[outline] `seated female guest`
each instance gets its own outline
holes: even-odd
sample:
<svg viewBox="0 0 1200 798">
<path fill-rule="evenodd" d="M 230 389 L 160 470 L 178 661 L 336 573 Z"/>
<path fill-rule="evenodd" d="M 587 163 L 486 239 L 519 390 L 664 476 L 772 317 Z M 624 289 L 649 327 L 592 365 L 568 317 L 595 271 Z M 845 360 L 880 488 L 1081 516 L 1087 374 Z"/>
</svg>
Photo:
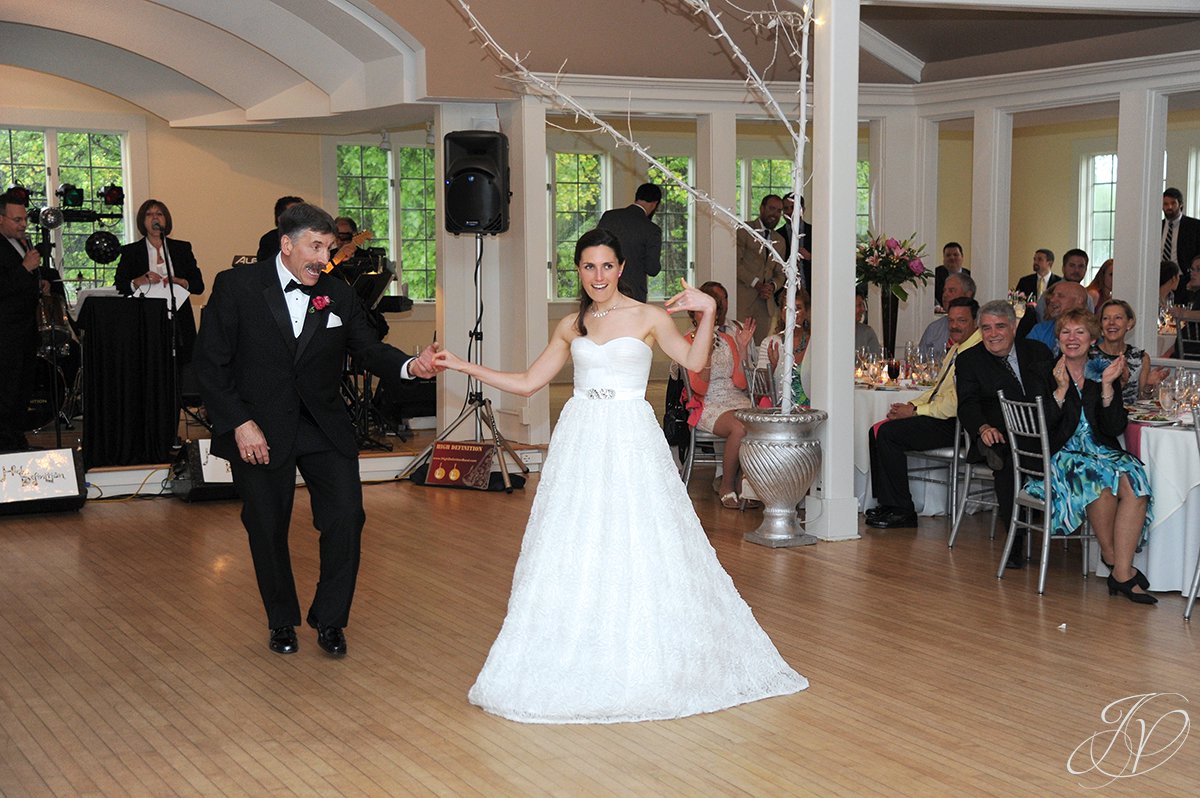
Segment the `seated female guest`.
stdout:
<svg viewBox="0 0 1200 798">
<path fill-rule="evenodd" d="M 1133 556 L 1151 521 L 1150 487 L 1142 462 L 1122 449 L 1117 437 L 1124 431 L 1128 417 L 1118 392 L 1125 367 L 1123 355 L 1113 359 L 1095 381 L 1086 376 L 1089 347 L 1101 334 L 1094 315 L 1079 307 L 1066 312 L 1056 320 L 1057 340 L 1062 353 L 1052 370 L 1054 389 L 1045 407 L 1050 449 L 1051 514 L 1054 533 L 1067 534 L 1081 526 L 1086 514 L 1101 550 L 1102 561 L 1112 570 L 1107 579 L 1110 595 L 1121 593 L 1136 603 L 1154 604 L 1158 600 L 1147 592 L 1149 580 L 1133 566 Z M 1045 498 L 1041 480 L 1031 480 L 1024 489 L 1036 498 Z"/>
<path fill-rule="evenodd" d="M 810 323 L 811 301 L 810 296 L 804 288 L 797 288 L 795 303 L 796 318 L 793 339 L 794 365 L 791 376 L 793 401 L 800 406 L 809 406 L 809 400 L 806 388 L 811 374 L 811 368 L 804 360 L 810 336 Z M 784 375 L 782 369 L 783 358 L 781 348 L 783 344 L 785 319 L 782 312 L 777 319 L 775 331 L 759 345 L 756 367 L 769 370 L 774 380 L 777 395 L 782 395 Z M 781 294 L 780 300 L 787 298 Z"/>
<path fill-rule="evenodd" d="M 184 288 L 191 294 L 201 294 L 204 289 L 204 282 L 189 242 L 168 237 L 174 228 L 169 208 L 157 199 L 148 199 L 139 207 L 136 218 L 137 228 L 143 237 L 137 241 L 122 247 L 120 260 L 116 270 L 114 285 L 122 293 L 128 295 L 149 287 L 165 283 L 168 275 L 168 259 L 174 283 Z M 182 362 L 189 362 L 196 329 L 190 303 L 185 302 L 179 309 L 179 354 Z"/>
<path fill-rule="evenodd" d="M 1161 261 L 1160 268 L 1159 303 L 1160 314 L 1168 310 L 1174 303 L 1174 293 L 1179 286 L 1181 275 L 1180 267 L 1172 261 Z"/>
<path fill-rule="evenodd" d="M 721 479 L 718 489 L 723 507 L 736 509 L 740 505 L 737 493 L 740 443 L 745 433 L 744 425 L 734 417 L 734 411 L 751 407 L 743 365 L 746 349 L 753 340 L 755 322 L 748 318 L 734 334 L 716 331 L 708 365 L 699 372 L 688 371 L 689 386 L 700 405 L 698 414 L 694 413 L 688 421 L 701 430 L 725 439 Z M 721 283 L 709 281 L 699 288 L 717 301 L 716 326 L 724 325 L 727 308 L 727 295 Z M 694 328 L 687 338 L 694 339 Z M 699 319 L 693 314 L 693 323 Z"/>
<path fill-rule="evenodd" d="M 1093 279 L 1086 287 L 1087 293 L 1091 303 L 1091 307 L 1097 308 L 1097 313 L 1100 305 L 1112 298 L 1113 262 L 1112 258 L 1105 260 Z"/>
<path fill-rule="evenodd" d="M 1122 402 L 1130 406 L 1140 398 L 1148 398 L 1152 396 L 1159 382 L 1167 376 L 1167 370 L 1151 368 L 1149 359 L 1143 350 L 1126 343 L 1126 337 L 1136 324 L 1135 315 L 1130 305 L 1122 300 L 1111 299 L 1098 306 L 1097 315 L 1100 325 L 1100 339 L 1089 348 L 1086 377 L 1098 381 L 1105 368 L 1117 357 L 1124 356 L 1125 369 L 1120 377 L 1122 386 Z"/>
</svg>

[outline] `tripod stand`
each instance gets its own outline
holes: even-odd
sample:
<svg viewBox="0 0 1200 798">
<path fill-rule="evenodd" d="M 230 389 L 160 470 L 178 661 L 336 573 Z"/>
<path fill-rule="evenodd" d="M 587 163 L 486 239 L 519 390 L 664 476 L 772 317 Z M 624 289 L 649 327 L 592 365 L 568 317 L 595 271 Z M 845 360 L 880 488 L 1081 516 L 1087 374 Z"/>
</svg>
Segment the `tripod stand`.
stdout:
<svg viewBox="0 0 1200 798">
<path fill-rule="evenodd" d="M 469 418 L 474 417 L 476 428 L 474 441 L 482 441 L 485 425 L 495 446 L 505 491 L 510 494 L 513 489 L 509 475 L 506 452 L 525 475 L 530 469 L 520 458 L 509 442 L 500 432 L 496 423 L 490 400 L 483 396 L 481 383 L 473 377 L 468 376 L 466 400 L 461 412 L 409 466 L 399 475 L 399 479 L 406 478 L 422 465 L 428 462 L 437 443 L 447 440 L 456 428 Z M 474 327 L 469 333 L 468 359 L 477 364 L 481 363 L 483 335 L 482 331 L 483 305 L 480 287 L 480 271 L 482 259 L 483 234 L 476 234 L 475 282 L 476 316 Z"/>
</svg>

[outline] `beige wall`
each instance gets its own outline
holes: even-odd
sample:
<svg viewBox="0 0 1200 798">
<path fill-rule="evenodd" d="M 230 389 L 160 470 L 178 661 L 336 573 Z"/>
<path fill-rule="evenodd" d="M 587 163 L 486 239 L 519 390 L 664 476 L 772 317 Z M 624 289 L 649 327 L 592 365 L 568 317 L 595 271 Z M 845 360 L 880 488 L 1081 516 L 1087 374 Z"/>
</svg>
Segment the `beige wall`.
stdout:
<svg viewBox="0 0 1200 798">
<path fill-rule="evenodd" d="M 972 155 L 973 136 L 969 131 L 942 131 L 939 136 L 938 161 L 938 209 L 937 226 L 939 241 L 927 244 L 927 250 L 935 263 L 941 264 L 941 248 L 946 242 L 957 241 L 963 246 L 966 268 L 972 268 L 971 257 L 972 195 L 973 164 Z"/>
</svg>

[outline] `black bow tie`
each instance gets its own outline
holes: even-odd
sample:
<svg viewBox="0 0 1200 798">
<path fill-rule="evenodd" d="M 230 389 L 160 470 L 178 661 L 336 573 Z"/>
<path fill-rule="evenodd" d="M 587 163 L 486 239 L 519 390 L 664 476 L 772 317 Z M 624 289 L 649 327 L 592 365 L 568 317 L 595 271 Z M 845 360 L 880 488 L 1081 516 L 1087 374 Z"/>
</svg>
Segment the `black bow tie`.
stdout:
<svg viewBox="0 0 1200 798">
<path fill-rule="evenodd" d="M 314 286 L 305 285 L 295 280 L 290 280 L 285 288 L 285 292 L 290 292 L 294 290 L 298 290 L 307 295 L 311 296 Z"/>
</svg>

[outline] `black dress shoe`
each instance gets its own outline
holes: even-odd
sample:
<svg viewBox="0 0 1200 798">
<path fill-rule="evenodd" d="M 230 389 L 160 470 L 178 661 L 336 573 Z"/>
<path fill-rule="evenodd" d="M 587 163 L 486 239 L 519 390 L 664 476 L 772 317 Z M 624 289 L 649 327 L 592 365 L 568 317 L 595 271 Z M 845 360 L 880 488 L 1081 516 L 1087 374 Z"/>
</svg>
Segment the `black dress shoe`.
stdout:
<svg viewBox="0 0 1200 798">
<path fill-rule="evenodd" d="M 883 515 L 868 518 L 866 522 L 868 526 L 875 528 L 893 528 L 918 527 L 918 518 L 916 512 L 904 512 L 893 510 Z"/>
<path fill-rule="evenodd" d="M 881 505 L 876 505 L 878 506 L 866 510 L 864 514 L 867 519 L 870 519 L 884 516 L 892 512 L 893 508 Z"/>
<path fill-rule="evenodd" d="M 294 627 L 290 626 L 284 626 L 270 630 L 269 645 L 270 650 L 276 653 L 283 654 L 288 654 L 297 652 L 299 647 L 298 640 Z"/>
<path fill-rule="evenodd" d="M 317 643 L 324 651 L 333 656 L 338 657 L 344 656 L 347 652 L 347 646 L 342 627 L 321 626 L 309 619 L 308 624 L 317 630 Z"/>
<path fill-rule="evenodd" d="M 1135 568 L 1135 576 L 1126 582 L 1118 582 L 1111 573 L 1107 578 L 1107 584 L 1110 595 L 1115 595 L 1119 592 L 1135 603 L 1144 604 L 1157 604 L 1157 598 L 1147 592 L 1134 592 L 1133 588 L 1139 586 L 1138 574 Z"/>
<path fill-rule="evenodd" d="M 1004 460 L 1001 454 L 991 446 L 981 444 L 981 448 L 984 461 L 991 471 L 1000 471 L 1004 466 Z"/>
</svg>

